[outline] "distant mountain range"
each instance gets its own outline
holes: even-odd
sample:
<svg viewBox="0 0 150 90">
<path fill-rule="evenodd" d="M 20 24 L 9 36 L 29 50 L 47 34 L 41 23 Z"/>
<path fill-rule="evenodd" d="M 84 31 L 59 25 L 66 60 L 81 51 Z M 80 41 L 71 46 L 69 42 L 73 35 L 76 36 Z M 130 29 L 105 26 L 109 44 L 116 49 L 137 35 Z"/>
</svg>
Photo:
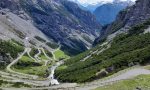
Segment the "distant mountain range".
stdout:
<svg viewBox="0 0 150 90">
<path fill-rule="evenodd" d="M 96 8 L 94 12 L 93 12 L 99 22 L 103 25 L 109 24 L 114 21 L 117 15 L 120 11 L 124 9 L 128 6 L 130 6 L 134 4 L 134 2 L 133 2 L 129 0 L 130 1 L 125 1 L 115 0 L 115 1 L 111 3 L 107 3 L 100 6 Z"/>
<path fill-rule="evenodd" d="M 92 14 L 99 6 L 103 5 L 103 3 L 99 3 L 94 5 L 92 4 L 91 4 L 85 7 L 85 8 L 91 12 Z"/>
<path fill-rule="evenodd" d="M 86 4 L 88 3 L 84 4 L 82 4 L 78 1 L 80 0 L 69 0 L 72 1 L 78 4 L 80 8 L 84 9 L 82 10 L 87 10 L 91 12 L 92 14 L 94 12 L 96 8 L 104 4 L 109 3 L 111 2 L 105 1 L 98 2 L 94 4 Z"/>
<path fill-rule="evenodd" d="M 112 23 L 104 27 L 101 31 L 100 37 L 95 40 L 95 44 L 96 43 L 103 41 L 103 39 L 105 39 L 109 34 L 110 39 L 116 36 L 117 34 L 118 36 L 118 33 L 124 32 L 128 32 L 128 31 L 130 28 L 139 24 L 150 19 L 150 11 L 149 13 L 150 9 L 149 7 L 150 1 L 148 0 L 137 0 L 135 5 L 129 7 L 125 9 L 120 12 L 119 13 L 116 18 L 116 20 Z M 117 33 L 114 33 L 115 32 Z"/>
<path fill-rule="evenodd" d="M 84 10 L 89 11 L 94 14 L 98 22 L 103 25 L 109 24 L 114 21 L 117 15 L 120 11 L 124 9 L 128 6 L 130 6 L 134 4 L 134 1 L 132 0 L 125 0 L 127 1 L 121 0 L 107 1 L 103 1 L 92 4 L 86 4 L 88 3 L 82 4 L 77 0 L 70 0 L 73 1 L 78 4 L 80 8 Z"/>
</svg>

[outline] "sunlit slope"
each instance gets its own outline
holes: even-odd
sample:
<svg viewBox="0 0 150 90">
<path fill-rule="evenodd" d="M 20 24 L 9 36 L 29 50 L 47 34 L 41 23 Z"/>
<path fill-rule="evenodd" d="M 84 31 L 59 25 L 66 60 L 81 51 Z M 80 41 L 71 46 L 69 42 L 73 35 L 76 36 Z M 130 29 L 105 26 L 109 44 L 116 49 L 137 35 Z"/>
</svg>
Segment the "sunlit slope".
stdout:
<svg viewBox="0 0 150 90">
<path fill-rule="evenodd" d="M 64 66 L 61 67 L 57 69 L 56 74 L 57 77 L 64 82 L 82 82 L 91 81 L 95 79 L 104 77 L 112 74 L 125 68 L 138 64 L 144 64 L 148 62 L 149 62 L 150 56 L 150 33 L 147 33 L 143 34 L 144 30 L 150 25 L 149 21 L 146 22 L 141 24 L 134 27 L 129 30 L 129 34 L 122 34 L 116 37 L 111 43 L 111 47 L 109 49 L 108 47 L 110 43 L 108 43 L 108 45 L 101 47 L 97 46 L 94 51 L 88 51 L 70 59 L 71 60 L 66 61 Z M 91 52 L 95 52 L 96 50 L 100 51 L 104 48 L 107 48 L 104 51 L 99 53 L 99 52 L 91 54 Z M 86 57 L 86 56 L 90 55 L 90 57 L 86 60 L 82 61 L 82 59 Z"/>
</svg>

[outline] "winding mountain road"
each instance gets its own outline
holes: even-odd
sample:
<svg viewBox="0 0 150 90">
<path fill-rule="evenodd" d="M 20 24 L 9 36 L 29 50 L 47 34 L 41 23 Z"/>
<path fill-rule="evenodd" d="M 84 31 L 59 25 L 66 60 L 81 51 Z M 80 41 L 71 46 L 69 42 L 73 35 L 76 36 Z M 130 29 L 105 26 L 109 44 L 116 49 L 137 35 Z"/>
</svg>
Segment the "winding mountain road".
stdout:
<svg viewBox="0 0 150 90">
<path fill-rule="evenodd" d="M 38 77 L 39 76 L 25 74 L 23 73 L 17 72 L 12 70 L 11 67 L 17 63 L 22 57 L 23 55 L 29 51 L 30 51 L 30 48 L 25 48 L 24 52 L 20 55 L 7 66 L 6 69 L 8 72 L 20 75 L 20 76 L 24 76 L 32 79 L 37 79 Z"/>
<path fill-rule="evenodd" d="M 45 63 L 44 67 L 45 66 L 47 66 L 49 62 L 51 63 L 53 59 L 48 56 L 43 48 L 39 48 L 47 59 L 42 61 L 46 62 Z"/>
<path fill-rule="evenodd" d="M 36 62 L 38 62 L 38 60 L 34 58 L 30 55 L 31 49 L 30 47 L 29 50 L 27 52 L 28 56 L 33 60 Z"/>
<path fill-rule="evenodd" d="M 61 46 L 59 43 L 59 47 L 51 52 L 53 56 L 53 59 L 56 60 L 56 57 L 54 53 L 55 52 L 59 50 L 60 50 Z"/>
<path fill-rule="evenodd" d="M 77 85 L 76 83 L 66 83 L 60 84 L 54 77 L 55 69 L 59 66 L 65 62 L 61 61 L 55 63 L 55 64 L 51 66 L 50 71 L 51 69 L 51 74 L 49 76 L 46 80 L 37 80 L 38 76 L 25 74 L 13 71 L 13 70 L 10 68 L 14 65 L 20 60 L 25 53 L 29 53 L 31 50 L 31 48 L 25 48 L 24 52 L 20 54 L 18 58 L 16 59 L 11 63 L 7 66 L 6 70 L 11 73 L 9 73 L 1 71 L 0 70 L 0 74 L 3 78 L 4 77 L 9 79 L 5 81 L 14 82 L 25 82 L 23 83 L 35 86 L 40 86 L 40 88 L 34 88 L 37 89 L 65 89 L 69 89 L 73 88 L 75 90 L 91 90 L 96 88 L 102 86 L 108 85 L 119 81 L 122 80 L 130 79 L 142 74 L 150 74 L 150 70 L 144 69 L 144 68 L 140 66 L 141 67 L 137 67 L 127 70 L 123 70 L 122 73 L 118 73 L 114 74 L 111 78 L 97 80 L 89 83 L 82 84 Z M 49 87 L 50 83 L 51 85 L 55 84 L 57 86 L 51 86 Z M 40 55 L 39 53 L 38 55 Z M 45 54 L 46 56 L 46 53 Z M 58 84 L 60 85 L 57 85 Z"/>
<path fill-rule="evenodd" d="M 12 70 L 11 67 L 17 63 L 22 57 L 23 55 L 27 53 L 29 56 L 30 57 L 31 57 L 30 54 L 31 48 L 25 48 L 24 52 L 19 55 L 14 61 L 7 66 L 7 68 L 6 68 L 9 73 L 0 71 L 0 75 L 5 78 L 9 78 L 7 79 L 9 80 L 5 79 L 5 81 L 12 82 L 23 82 L 23 83 L 35 86 L 39 86 L 43 87 L 51 85 L 49 84 L 54 85 L 59 84 L 57 80 L 55 79 L 54 78 L 54 72 L 56 68 L 62 64 L 63 64 L 63 61 L 56 62 L 50 69 L 51 70 L 51 74 L 49 76 L 46 80 L 37 80 L 38 76 L 34 75 L 30 75 L 18 72 Z M 40 51 L 37 55 L 37 58 L 41 53 L 41 52 L 39 48 L 38 50 Z M 44 50 L 43 53 L 45 53 L 45 56 L 46 54 Z M 47 61 L 45 65 L 47 66 L 47 62 L 48 63 Z"/>
<path fill-rule="evenodd" d="M 120 74 L 121 75 L 117 75 L 113 77 L 106 79 L 102 80 L 104 79 L 97 80 L 90 83 L 85 84 L 82 86 L 77 87 L 76 90 L 90 90 L 103 86 L 111 84 L 122 80 L 126 80 L 131 79 L 139 75 L 146 74 L 150 75 L 150 70 L 145 69 L 141 67 L 137 68 L 134 68 L 125 72 Z"/>
<path fill-rule="evenodd" d="M 48 56 L 43 48 L 40 48 L 46 57 L 47 58 L 52 61 L 53 59 Z"/>
<path fill-rule="evenodd" d="M 38 48 L 38 52 L 34 57 L 38 62 L 42 62 L 41 61 L 39 57 L 39 55 L 43 52 L 41 52 L 40 48 Z"/>
<path fill-rule="evenodd" d="M 108 42 L 106 42 L 100 45 L 102 47 L 106 45 L 106 48 L 102 48 L 99 52 L 99 50 L 92 51 L 89 55 L 79 61 L 85 62 L 83 61 L 85 61 L 91 57 L 93 56 L 91 55 L 97 54 L 98 55 L 104 51 L 110 48 L 111 46 L 112 45 Z"/>
<path fill-rule="evenodd" d="M 131 79 L 139 75 L 146 74 L 150 75 L 148 74 L 150 74 L 150 70 L 145 69 L 142 67 L 135 67 L 137 68 L 133 68 L 129 70 L 124 70 L 120 73 L 118 74 L 117 72 L 115 76 L 115 73 L 112 77 L 110 76 L 111 78 L 106 79 L 102 79 L 98 80 L 88 83 L 83 84 L 79 85 L 81 84 L 77 85 L 76 83 L 63 83 L 59 85 L 47 87 L 49 84 L 50 83 L 51 83 L 50 79 L 54 78 L 55 77 L 51 74 L 49 77 L 49 80 L 41 81 L 39 81 L 33 80 L 35 81 L 29 80 L 24 80 L 25 83 L 31 84 L 37 86 L 42 86 L 38 88 L 34 88 L 34 90 L 39 90 L 46 89 L 50 90 L 52 89 L 56 90 L 54 89 L 58 90 L 56 89 L 71 90 L 92 90 L 98 87 L 99 87 L 111 84 L 122 80 L 126 80 Z M 57 63 L 58 65 L 61 63 Z"/>
</svg>

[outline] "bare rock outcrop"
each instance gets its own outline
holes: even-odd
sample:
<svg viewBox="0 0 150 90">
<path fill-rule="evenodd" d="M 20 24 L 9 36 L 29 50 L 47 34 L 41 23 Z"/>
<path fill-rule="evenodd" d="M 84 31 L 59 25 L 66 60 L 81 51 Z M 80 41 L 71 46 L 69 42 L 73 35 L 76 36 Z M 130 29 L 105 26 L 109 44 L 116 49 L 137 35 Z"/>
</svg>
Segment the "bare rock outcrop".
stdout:
<svg viewBox="0 0 150 90">
<path fill-rule="evenodd" d="M 69 53 L 76 54 L 85 50 L 86 50 L 91 47 L 92 44 L 96 37 L 99 36 L 99 32 L 101 28 L 101 25 L 97 22 L 95 17 L 90 12 L 80 9 L 78 5 L 70 1 L 66 0 L 1 0 L 0 5 L 1 8 L 4 9 L 9 9 L 12 13 L 17 15 L 24 20 L 33 22 L 31 24 L 34 26 L 45 35 L 50 39 L 54 40 L 53 41 L 58 43 L 58 42 L 62 45 L 62 49 Z"/>
<path fill-rule="evenodd" d="M 126 31 L 130 29 L 130 27 L 137 25 L 149 19 L 150 17 L 150 0 L 137 0 L 135 4 L 136 5 L 134 5 L 123 10 L 119 13 L 115 21 L 111 24 L 106 26 L 101 32 L 100 37 L 96 39 L 95 43 L 96 43 L 107 37 L 109 35 L 119 30 L 123 30 Z"/>
</svg>

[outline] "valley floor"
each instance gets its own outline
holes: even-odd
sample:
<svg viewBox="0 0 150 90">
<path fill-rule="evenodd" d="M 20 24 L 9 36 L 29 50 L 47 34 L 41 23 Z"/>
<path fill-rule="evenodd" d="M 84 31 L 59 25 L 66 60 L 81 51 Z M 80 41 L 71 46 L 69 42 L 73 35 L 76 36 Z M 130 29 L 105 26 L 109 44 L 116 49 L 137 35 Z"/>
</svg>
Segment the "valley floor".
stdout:
<svg viewBox="0 0 150 90">
<path fill-rule="evenodd" d="M 141 86 L 139 88 L 143 87 L 147 89 L 143 89 L 145 90 L 149 90 L 147 88 L 149 88 L 149 85 L 145 84 L 150 80 L 150 66 L 134 66 L 124 70 L 118 72 L 108 77 L 102 79 L 96 80 L 92 82 L 82 84 L 70 83 L 59 83 L 54 77 L 55 69 L 62 64 L 63 64 L 63 61 L 56 60 L 56 57 L 61 57 L 59 56 L 53 56 L 58 54 L 55 52 L 60 49 L 55 50 L 52 53 L 53 57 L 49 57 L 44 50 L 45 49 L 39 48 L 38 49 L 39 52 L 33 57 L 30 55 L 31 49 L 32 48 L 25 48 L 24 52 L 15 60 L 10 64 L 7 66 L 6 71 L 0 71 L 0 80 L 5 81 L 6 84 L 7 82 L 6 86 L 1 84 L 0 84 L 4 90 L 13 90 L 17 90 L 17 88 L 11 87 L 11 89 L 10 89 L 9 84 L 15 83 L 17 86 L 20 82 L 22 86 L 18 87 L 18 90 L 23 89 L 27 90 L 28 89 L 41 90 L 46 89 L 50 90 L 52 89 L 56 90 L 60 89 L 67 90 L 95 90 L 93 89 L 100 90 L 120 90 L 120 87 L 122 87 L 122 89 L 121 90 L 132 90 L 138 88 L 138 83 L 140 82 Z M 42 78 L 37 75 L 32 75 L 28 74 L 28 72 L 17 71 L 13 66 L 15 66 L 17 62 L 19 62 L 23 56 L 27 55 L 26 54 L 31 58 L 35 60 L 32 62 L 42 62 L 43 64 L 43 66 L 51 67 L 49 76 L 45 78 Z M 123 85 L 125 85 L 132 82 L 134 83 L 129 85 L 130 88 L 128 89 L 128 87 L 123 87 Z M 144 80 L 146 80 L 142 82 L 142 84 L 139 79 Z M 48 86 L 51 84 L 56 84 L 53 86 Z M 48 58 L 47 59 L 47 60 L 44 59 Z M 47 63 L 50 62 L 50 64 Z M 61 52 L 60 50 L 59 53 Z M 43 53 L 42 55 L 40 54 Z M 55 85 L 58 84 L 60 85 Z"/>
<path fill-rule="evenodd" d="M 141 72 L 141 75 L 138 76 L 133 78 L 122 80 L 119 81 L 105 86 L 103 87 L 96 88 L 95 90 L 150 90 L 150 84 L 149 83 L 150 79 L 150 75 L 148 74 L 149 75 L 145 75 L 145 73 L 149 73 L 149 71 L 142 72 L 144 71 L 142 69 L 141 71 L 137 71 L 138 73 Z M 146 67 L 143 68 L 150 69 L 149 67 L 150 67 L 150 66 L 146 66 Z"/>
<path fill-rule="evenodd" d="M 76 89 L 79 90 L 92 90 L 96 88 L 97 88 L 99 89 L 95 89 L 97 90 L 135 90 L 133 89 L 110 89 L 112 88 L 105 89 L 98 88 L 99 87 L 105 88 L 103 87 L 107 86 L 106 87 L 110 85 L 111 85 L 111 87 L 117 83 L 121 82 L 120 81 L 128 80 L 132 79 L 131 80 L 140 75 L 146 75 L 150 77 L 150 70 L 148 70 L 141 66 L 136 66 L 128 69 L 126 69 L 117 73 L 113 75 L 100 80 L 97 80 L 90 83 L 88 83 L 82 86 L 84 87 Z M 136 90 L 136 87 L 135 88 Z"/>
<path fill-rule="evenodd" d="M 142 88 L 142 84 L 148 83 L 149 79 L 150 80 L 149 76 L 150 78 L 150 73 L 149 66 L 136 66 L 129 68 L 121 71 L 115 74 L 110 76 L 103 79 L 98 80 L 88 83 L 82 84 L 78 84 L 78 85 L 74 83 L 66 83 L 54 86 L 46 87 L 47 86 L 43 87 L 44 86 L 37 88 L 31 88 L 37 90 L 41 89 L 39 90 L 46 89 L 50 90 L 52 89 L 56 90 L 60 89 L 67 90 L 67 89 L 72 90 L 95 90 L 93 89 L 100 90 L 111 90 L 109 89 L 113 90 L 133 90 L 134 87 L 135 89 L 138 88 L 138 85 L 136 84 L 129 84 L 131 85 L 127 86 L 133 89 L 127 89 L 124 85 L 127 85 L 123 83 L 131 82 L 129 83 L 135 83 L 135 82 L 139 84 L 139 83 L 141 84 L 140 88 L 141 86 Z M 147 81 L 141 83 L 139 79 L 144 80 L 146 79 Z M 29 79 L 28 82 L 31 81 L 29 82 L 34 82 L 36 81 L 38 83 L 36 80 L 30 81 Z M 2 88 L 5 90 L 11 90 L 8 88 Z M 47 84 L 41 81 L 38 81 L 45 84 Z M 123 88 L 121 89 L 119 88 L 121 87 L 123 86 L 124 86 Z M 17 90 L 15 87 L 14 90 Z M 147 90 L 149 89 L 145 89 L 143 90 Z M 149 88 L 148 85 L 147 88 Z M 10 89 L 13 90 L 13 88 Z M 29 88 L 28 88 L 29 90 L 31 89 Z M 44 81 L 47 82 L 49 81 Z M 147 86 L 143 86 L 144 87 L 145 87 Z M 25 90 L 27 89 L 26 87 Z"/>
<path fill-rule="evenodd" d="M 56 84 L 60 84 L 59 83 L 55 78 L 54 80 L 54 72 L 57 67 L 62 64 L 63 64 L 63 61 L 60 61 L 55 58 L 56 57 L 58 57 L 56 54 L 53 54 L 59 50 L 59 52 L 60 52 L 59 48 L 51 52 L 53 56 L 54 57 L 50 57 L 48 56 L 43 48 L 38 48 L 38 53 L 37 53 L 32 57 L 30 54 L 30 52 L 33 50 L 30 48 L 25 48 L 24 52 L 23 52 L 12 62 L 6 67 L 6 70 L 0 71 L 0 87 L 5 88 L 11 88 L 12 90 L 13 85 L 17 85 L 15 87 L 19 88 L 24 87 L 31 87 L 29 88 L 38 87 L 46 87 L 50 85 Z M 43 72 L 42 75 L 44 75 L 49 72 L 50 73 L 49 76 L 45 77 L 38 76 L 42 74 L 40 73 Z M 28 66 L 19 66 L 17 65 L 21 64 L 23 63 Z M 65 56 L 62 56 L 64 55 L 60 56 L 59 57 L 60 58 Z M 36 65 L 38 65 L 37 68 L 36 70 Z M 39 65 L 43 65 L 41 66 L 39 68 Z M 45 71 L 40 71 L 40 70 L 44 70 Z M 30 65 L 31 63 L 31 67 Z M 36 75 L 33 75 L 34 74 Z M 19 86 L 20 85 L 22 86 Z"/>
</svg>

